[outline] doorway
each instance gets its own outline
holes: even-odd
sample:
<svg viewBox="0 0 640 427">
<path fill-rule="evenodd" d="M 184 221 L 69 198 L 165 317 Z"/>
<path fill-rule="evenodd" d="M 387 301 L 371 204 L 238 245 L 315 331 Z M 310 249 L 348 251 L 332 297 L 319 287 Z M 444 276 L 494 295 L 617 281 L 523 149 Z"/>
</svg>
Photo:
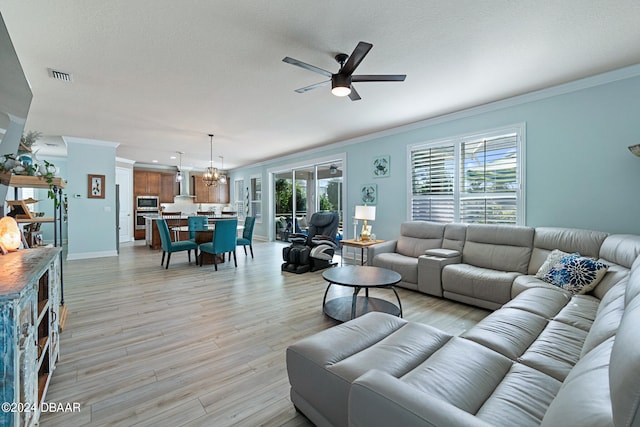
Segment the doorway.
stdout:
<svg viewBox="0 0 640 427">
<path fill-rule="evenodd" d="M 116 167 L 116 184 L 119 189 L 119 207 L 116 211 L 118 227 L 118 236 L 119 243 L 121 243 L 133 241 L 133 219 L 132 212 L 133 194 L 132 190 L 133 178 L 132 169 L 121 167 Z"/>
</svg>

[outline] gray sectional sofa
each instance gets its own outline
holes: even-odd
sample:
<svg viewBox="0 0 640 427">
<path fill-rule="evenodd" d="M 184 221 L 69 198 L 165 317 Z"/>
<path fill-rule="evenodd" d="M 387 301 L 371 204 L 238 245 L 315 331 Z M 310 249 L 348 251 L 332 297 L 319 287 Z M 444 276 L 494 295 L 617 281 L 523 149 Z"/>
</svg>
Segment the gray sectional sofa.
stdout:
<svg viewBox="0 0 640 427">
<path fill-rule="evenodd" d="M 412 221 L 401 224 L 399 238 L 368 248 L 368 264 L 395 270 L 404 278 L 398 285 L 425 293 L 493 310 L 497 309 L 528 287 L 554 287 L 534 276 L 551 251 L 557 249 L 569 253 L 577 252 L 586 257 L 600 258 L 611 266 L 608 272 L 616 272 L 620 263 L 619 252 L 635 259 L 638 254 L 634 252 L 615 251 L 617 245 L 636 240 L 639 236 L 621 235 L 610 235 L 603 232 L 568 228 L 470 224 L 441 224 L 423 221 Z M 613 279 L 614 275 L 607 275 L 607 282 Z M 598 286 L 602 290 L 607 290 L 606 286 Z"/>
<path fill-rule="evenodd" d="M 415 290 L 497 310 L 462 335 L 456 337 L 432 327 L 380 313 L 371 313 L 304 339 L 290 346 L 286 353 L 292 403 L 316 425 L 337 426 L 535 426 L 640 426 L 640 236 L 618 235 L 575 229 L 404 223 L 399 240 L 376 247 L 369 255 L 372 263 L 400 271 L 403 277 L 402 285 Z M 534 277 L 554 248 L 598 258 L 610 267 L 596 287 L 586 294 L 575 294 Z"/>
</svg>

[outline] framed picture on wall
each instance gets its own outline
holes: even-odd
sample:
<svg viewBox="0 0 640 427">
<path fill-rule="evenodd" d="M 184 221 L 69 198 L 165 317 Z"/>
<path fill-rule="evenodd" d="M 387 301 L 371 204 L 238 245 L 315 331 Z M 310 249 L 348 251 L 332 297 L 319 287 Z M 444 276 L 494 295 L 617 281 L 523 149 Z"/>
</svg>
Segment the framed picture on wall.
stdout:
<svg viewBox="0 0 640 427">
<path fill-rule="evenodd" d="M 382 156 L 377 156 L 372 159 L 372 172 L 374 178 L 386 177 L 390 176 L 390 155 L 384 155 Z"/>
<path fill-rule="evenodd" d="M 98 175 L 88 174 L 88 198 L 98 198 L 105 199 L 105 175 Z"/>
<path fill-rule="evenodd" d="M 377 184 L 364 184 L 361 188 L 361 199 L 363 203 L 369 205 L 373 205 L 377 204 L 378 199 L 377 198 Z"/>
</svg>

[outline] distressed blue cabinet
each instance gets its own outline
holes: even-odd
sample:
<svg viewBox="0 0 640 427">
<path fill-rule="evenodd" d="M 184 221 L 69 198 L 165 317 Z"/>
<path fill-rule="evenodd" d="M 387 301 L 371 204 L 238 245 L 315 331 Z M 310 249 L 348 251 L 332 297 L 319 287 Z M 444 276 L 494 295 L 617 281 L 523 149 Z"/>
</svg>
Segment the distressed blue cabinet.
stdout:
<svg viewBox="0 0 640 427">
<path fill-rule="evenodd" d="M 51 376 L 59 355 L 60 309 L 60 248 L 37 248 L 17 251 L 0 257 L 0 404 L 4 405 L 0 414 L 0 427 L 12 427 L 31 426 L 37 424 L 40 413 L 40 405 L 44 398 Z"/>
</svg>

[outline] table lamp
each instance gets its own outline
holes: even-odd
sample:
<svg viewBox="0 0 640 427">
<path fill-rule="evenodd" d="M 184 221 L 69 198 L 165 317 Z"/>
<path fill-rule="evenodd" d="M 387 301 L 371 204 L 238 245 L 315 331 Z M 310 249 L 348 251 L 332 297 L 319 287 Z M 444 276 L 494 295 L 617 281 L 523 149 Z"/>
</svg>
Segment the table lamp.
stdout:
<svg viewBox="0 0 640 427">
<path fill-rule="evenodd" d="M 367 220 L 375 220 L 376 206 L 356 205 L 355 210 L 355 214 L 354 218 L 358 220 L 362 220 L 364 221 L 362 229 L 360 236 L 361 241 L 365 242 L 370 240 L 370 228 L 367 224 Z"/>
</svg>

